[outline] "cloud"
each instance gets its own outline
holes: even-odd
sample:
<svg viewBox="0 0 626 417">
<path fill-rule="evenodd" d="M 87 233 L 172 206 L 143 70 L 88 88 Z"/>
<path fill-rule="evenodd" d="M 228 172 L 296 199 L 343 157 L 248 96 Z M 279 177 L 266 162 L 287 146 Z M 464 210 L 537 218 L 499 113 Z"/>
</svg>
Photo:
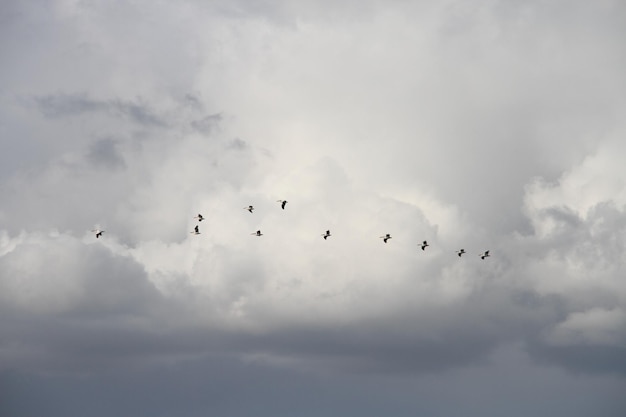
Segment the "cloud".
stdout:
<svg viewBox="0 0 626 417">
<path fill-rule="evenodd" d="M 195 129 L 200 132 L 207 133 L 211 133 L 211 132 L 219 122 L 222 118 L 220 114 L 214 114 L 205 117 L 201 119 L 192 121 L 191 126 Z"/>
<path fill-rule="evenodd" d="M 131 339 L 127 336 L 124 341 L 117 338 L 126 333 L 147 331 L 154 323 L 145 323 L 146 311 L 155 312 L 163 305 L 163 298 L 148 280 L 142 267 L 127 256 L 117 254 L 97 243 L 86 244 L 84 240 L 55 232 L 46 233 L 24 233 L 12 238 L 3 235 L 3 255 L 0 261 L 3 321 L 2 369 L 22 369 L 66 371 L 89 362 L 88 358 L 95 359 L 105 346 L 128 346 Z M 117 337 L 110 340 L 108 335 Z"/>
<path fill-rule="evenodd" d="M 118 150 L 116 141 L 112 139 L 101 139 L 94 143 L 91 147 L 88 154 L 88 159 L 96 165 L 102 166 L 115 169 L 116 168 L 124 168 L 125 165 L 123 157 Z"/>
<path fill-rule="evenodd" d="M 130 380 L 129 387 L 151 381 L 163 392 L 172 391 L 165 374 L 205 382 L 194 369 L 205 369 L 232 394 L 247 371 L 268 385 L 282 380 L 296 398 L 311 399 L 290 382 L 313 388 L 335 381 L 325 398 L 331 403 L 344 394 L 367 399 L 390 380 L 402 393 L 370 406 L 388 411 L 395 399 L 408 414 L 494 414 L 467 398 L 497 388 L 516 405 L 525 402 L 494 383 L 520 371 L 526 379 L 513 387 L 526 392 L 548 391 L 541 377 L 548 375 L 554 386 L 571 386 L 597 415 L 619 415 L 619 396 L 606 387 L 623 387 L 624 270 L 626 181 L 623 163 L 624 60 L 621 51 L 623 7 L 617 2 L 576 2 L 565 5 L 495 3 L 342 1 L 330 6 L 312 2 L 228 2 L 165 4 L 95 2 L 55 2 L 43 9 L 11 3 L 12 24 L 0 27 L 8 63 L 0 93 L 0 289 L 1 366 L 4 384 L 18 392 L 27 372 L 45 389 L 47 376 L 72 390 L 78 375 L 91 383 Z M 273 404 L 279 394 L 255 391 L 243 384 L 260 409 L 264 393 Z M 207 403 L 194 397 L 187 415 L 206 415 Z M 559 397 L 561 415 L 580 415 L 584 406 L 567 408 L 565 395 Z M 426 411 L 416 406 L 415 392 L 430 392 Z M 451 381 L 456 391 L 431 392 L 429 382 L 445 387 Z M 468 407 L 448 408 L 444 393 Z M 599 398 L 609 401 L 606 410 L 588 404 Z M 363 410 L 340 400 L 350 416 Z M 89 231 L 96 226 L 107 231 L 99 240 Z M 84 403 L 98 402 L 91 387 Z M 378 237 L 388 232 L 394 237 L 386 245 Z M 484 261 L 477 255 L 486 249 L 493 255 Z M 574 383 L 570 371 L 577 372 L 584 382 Z M 425 239 L 431 244 L 424 252 L 417 245 Z M 320 235 L 329 228 L 333 235 L 326 241 Z M 229 403 L 223 409 L 246 411 Z M 289 200 L 284 211 L 276 200 Z M 200 235 L 189 233 L 197 223 Z"/>
<path fill-rule="evenodd" d="M 164 127 L 164 121 L 157 116 L 144 104 L 140 104 L 126 101 L 116 100 L 109 100 L 107 101 L 91 99 L 82 94 L 66 95 L 49 95 L 41 97 L 37 97 L 35 101 L 41 112 L 48 117 L 60 117 L 75 116 L 84 113 L 100 112 L 108 114 L 115 117 L 123 117 L 141 125 L 159 127 Z"/>
<path fill-rule="evenodd" d="M 555 329 L 551 338 L 554 344 L 579 344 L 622 345 L 626 338 L 624 333 L 626 316 L 624 312 L 618 309 L 612 310 L 605 310 L 596 308 L 583 312 L 579 312 L 571 314 L 566 321 L 559 324 Z"/>
</svg>

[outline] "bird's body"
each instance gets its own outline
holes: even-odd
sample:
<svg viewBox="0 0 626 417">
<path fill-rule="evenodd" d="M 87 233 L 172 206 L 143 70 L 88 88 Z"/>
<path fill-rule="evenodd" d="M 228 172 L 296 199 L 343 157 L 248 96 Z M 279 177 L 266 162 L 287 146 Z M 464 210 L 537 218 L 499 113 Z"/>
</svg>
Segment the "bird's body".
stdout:
<svg viewBox="0 0 626 417">
<path fill-rule="evenodd" d="M 424 250 L 425 250 L 425 248 L 429 246 L 429 245 L 425 239 L 421 245 L 421 249 Z"/>
<path fill-rule="evenodd" d="M 385 244 L 388 240 L 392 238 L 390 234 L 385 234 L 387 235 L 381 236 L 379 237 L 382 238 Z"/>
<path fill-rule="evenodd" d="M 250 206 L 244 207 L 244 209 L 249 211 L 251 213 L 253 212 L 254 208 L 252 205 L 248 205 Z"/>
<path fill-rule="evenodd" d="M 198 215 L 193 218 L 199 219 L 197 220 L 200 222 L 205 219 L 204 218 L 201 214 L 198 214 Z"/>
<path fill-rule="evenodd" d="M 256 230 L 258 231 L 251 233 L 251 235 L 260 236 L 262 236 L 263 235 L 260 230 Z"/>
<path fill-rule="evenodd" d="M 331 230 L 327 230 L 324 234 L 320 235 L 326 240 L 326 239 L 331 236 L 330 231 Z"/>
<path fill-rule="evenodd" d="M 466 253 L 464 249 L 461 249 L 455 253 L 459 254 L 457 255 L 460 257 L 465 253 Z"/>
<path fill-rule="evenodd" d="M 95 237 L 97 238 L 101 237 L 104 232 L 104 230 L 96 229 L 94 229 L 91 231 L 95 233 Z"/>
<path fill-rule="evenodd" d="M 484 261 L 485 258 L 490 256 L 489 251 L 490 250 L 488 250 L 484 252 L 480 255 L 481 259 L 483 259 Z"/>
<path fill-rule="evenodd" d="M 199 231 L 199 227 L 197 224 L 194 228 L 194 230 L 189 233 L 193 234 L 197 235 L 201 233 Z"/>
<path fill-rule="evenodd" d="M 278 200 L 276 201 L 281 203 L 281 208 L 284 210 L 287 203 L 287 201 L 285 200 Z"/>
</svg>

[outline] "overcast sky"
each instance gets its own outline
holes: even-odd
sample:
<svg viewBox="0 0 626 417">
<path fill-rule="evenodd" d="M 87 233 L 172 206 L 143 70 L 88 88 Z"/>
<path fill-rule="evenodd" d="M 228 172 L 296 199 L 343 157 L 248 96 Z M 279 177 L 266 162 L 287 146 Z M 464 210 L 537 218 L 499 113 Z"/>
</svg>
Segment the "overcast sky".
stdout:
<svg viewBox="0 0 626 417">
<path fill-rule="evenodd" d="M 626 415 L 626 6 L 622 0 L 521 1 L 491 0 L 354 1 L 222 0 L 209 1 L 3 0 L 0 9 L 0 416 L 93 417 L 146 416 L 294 416 L 619 417 Z M 198 212 L 204 216 L 199 235 L 192 234 Z M 100 239 L 90 230 L 106 230 Z M 378 236 L 392 234 L 386 245 Z"/>
</svg>

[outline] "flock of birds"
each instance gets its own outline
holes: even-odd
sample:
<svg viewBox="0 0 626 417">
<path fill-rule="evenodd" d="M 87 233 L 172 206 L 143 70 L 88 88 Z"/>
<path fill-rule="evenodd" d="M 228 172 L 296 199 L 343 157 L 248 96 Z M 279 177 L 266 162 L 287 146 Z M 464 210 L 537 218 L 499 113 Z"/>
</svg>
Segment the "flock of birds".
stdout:
<svg viewBox="0 0 626 417">
<path fill-rule="evenodd" d="M 96 238 L 100 238 L 105 231 L 98 228 L 92 230 L 95 234 Z M 382 238 L 384 243 L 387 243 L 393 237 L 388 233 L 378 238 Z M 489 250 L 486 250 L 479 255 L 481 259 L 485 260 L 485 258 L 490 256 Z M 199 235 L 200 233 L 199 229 L 199 225 L 195 225 L 194 229 L 189 233 Z M 425 240 L 419 245 L 423 251 L 429 246 L 428 242 Z M 328 230 L 321 235 L 326 241 L 331 235 L 330 230 Z M 277 200 L 280 204 L 282 209 L 284 210 L 287 203 L 287 200 Z M 253 204 L 248 206 L 243 208 L 253 214 L 254 208 Z M 258 236 L 264 236 L 260 229 L 255 232 L 251 233 L 251 235 Z M 456 251 L 456 254 L 460 257 L 467 252 L 463 249 Z M 204 218 L 201 213 L 194 217 L 200 223 Z"/>
</svg>

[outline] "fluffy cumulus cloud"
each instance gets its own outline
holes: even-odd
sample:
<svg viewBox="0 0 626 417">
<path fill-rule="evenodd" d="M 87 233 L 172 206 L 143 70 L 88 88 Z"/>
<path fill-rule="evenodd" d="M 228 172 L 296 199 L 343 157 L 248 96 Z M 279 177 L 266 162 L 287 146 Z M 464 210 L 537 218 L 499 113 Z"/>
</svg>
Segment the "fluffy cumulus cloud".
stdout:
<svg viewBox="0 0 626 417">
<path fill-rule="evenodd" d="M 619 1 L 584 2 L 424 1 L 255 2 L 242 0 L 201 2 L 10 1 L 0 6 L 0 50 L 5 61 L 0 88 L 0 387 L 11 399 L 0 402 L 0 415 L 160 415 L 317 415 L 321 414 L 380 415 L 624 415 L 626 378 L 626 171 L 623 167 L 626 57 L 623 51 L 625 8 Z M 91 229 L 105 230 L 97 239 Z"/>
</svg>

